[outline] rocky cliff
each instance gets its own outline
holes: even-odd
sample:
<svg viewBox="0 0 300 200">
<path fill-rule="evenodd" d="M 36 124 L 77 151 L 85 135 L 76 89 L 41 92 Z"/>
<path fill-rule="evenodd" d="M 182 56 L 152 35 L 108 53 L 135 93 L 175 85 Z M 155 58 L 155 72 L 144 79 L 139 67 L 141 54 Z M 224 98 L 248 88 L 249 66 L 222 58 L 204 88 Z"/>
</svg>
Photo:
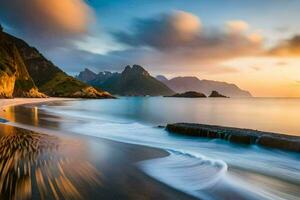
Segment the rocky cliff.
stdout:
<svg viewBox="0 0 300 200">
<path fill-rule="evenodd" d="M 6 38 L 6 34 L 0 31 L 0 98 L 24 97 L 37 97 L 39 98 L 47 96 L 39 92 L 38 89 L 29 74 L 22 58 L 20 55 L 19 51 L 15 44 Z"/>
<path fill-rule="evenodd" d="M 1 84 L 1 91 L 7 95 L 2 94 L 2 97 L 22 96 L 29 97 L 40 96 L 45 96 L 38 92 L 39 91 L 49 96 L 62 97 L 71 97 L 94 98 L 106 98 L 113 97 L 108 93 L 98 88 L 94 88 L 68 75 L 50 61 L 45 58 L 36 48 L 30 46 L 24 41 L 4 32 L 1 32 L 1 39 L 2 43 L 1 52 L 1 68 L 2 74 L 0 77 L 0 82 L 5 84 Z M 13 77 L 16 77 L 14 82 Z M 13 90 L 13 94 L 10 92 Z M 11 88 L 13 85 L 14 89 Z"/>
</svg>

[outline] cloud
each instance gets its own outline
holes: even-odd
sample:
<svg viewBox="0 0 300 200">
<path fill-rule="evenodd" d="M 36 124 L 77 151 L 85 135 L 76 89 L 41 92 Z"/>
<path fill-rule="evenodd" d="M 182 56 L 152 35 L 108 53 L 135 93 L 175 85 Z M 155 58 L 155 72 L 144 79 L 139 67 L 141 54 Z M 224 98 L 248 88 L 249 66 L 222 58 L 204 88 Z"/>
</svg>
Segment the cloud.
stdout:
<svg viewBox="0 0 300 200">
<path fill-rule="evenodd" d="M 299 57 L 300 55 L 300 35 L 296 35 L 291 38 L 280 42 L 273 48 L 267 52 L 269 55 L 276 56 L 281 56 L 286 57 L 284 56 L 295 57 Z"/>
<path fill-rule="evenodd" d="M 46 56 L 53 58 L 54 63 L 59 63 L 68 73 L 74 74 L 80 71 L 85 67 L 87 67 L 97 72 L 106 70 L 113 71 L 121 71 L 127 65 L 139 64 L 143 66 L 152 72 L 176 73 L 177 72 L 179 73 L 183 71 L 187 73 L 195 73 L 200 71 L 207 74 L 234 73 L 238 71 L 237 69 L 232 67 L 226 66 L 221 66 L 215 67 L 215 65 L 209 62 L 205 63 L 203 61 L 201 65 L 198 64 L 194 65 L 186 60 L 179 61 L 174 58 L 167 58 L 165 54 L 162 54 L 157 51 L 149 49 L 137 48 L 115 51 L 111 51 L 110 53 L 103 55 L 82 50 L 67 48 L 53 51 L 48 51 Z"/>
<path fill-rule="evenodd" d="M 92 9 L 82 0 L 51 0 L 47 1 L 39 0 L 0 0 L 1 5 L 0 8 L 0 17 L 4 23 L 11 27 L 26 37 L 34 38 L 40 42 L 49 45 L 54 42 L 62 42 L 71 38 L 80 36 L 87 32 L 88 26 L 92 19 Z"/>
<path fill-rule="evenodd" d="M 222 64 L 223 61 L 234 58 L 256 54 L 261 51 L 261 45 L 262 41 L 258 35 L 249 31 L 241 31 L 243 26 L 248 23 L 239 20 L 235 20 L 225 24 L 223 28 L 211 31 L 203 26 L 201 20 L 193 14 L 181 11 L 177 11 L 167 14 L 162 14 L 152 18 L 140 19 L 136 19 L 128 32 L 114 32 L 113 35 L 116 41 L 128 46 L 126 50 L 111 51 L 104 55 L 73 49 L 66 49 L 63 51 L 48 52 L 50 56 L 56 58 L 54 61 L 60 63 L 70 72 L 78 71 L 84 67 L 90 67 L 96 71 L 109 70 L 121 70 L 126 64 L 140 64 L 144 66 L 152 72 L 165 72 L 174 73 L 183 71 L 186 73 L 198 73 L 200 72 L 208 74 L 233 73 L 237 72 L 238 68 L 233 67 Z M 229 26 L 235 31 L 227 31 Z"/>
<path fill-rule="evenodd" d="M 160 49 L 170 48 L 177 47 L 192 41 L 194 39 L 201 29 L 201 21 L 195 16 L 189 13 L 181 11 L 174 11 L 171 15 L 163 14 L 155 18 L 141 19 L 137 19 L 133 27 L 134 31 L 133 33 L 119 32 L 114 33 L 115 38 L 119 41 L 127 44 L 133 46 L 149 46 Z"/>
<path fill-rule="evenodd" d="M 201 20 L 193 14 L 181 11 L 176 11 L 172 13 L 160 15 L 156 17 L 136 20 L 129 32 L 119 32 L 112 34 L 118 42 L 128 45 L 132 48 L 149 48 L 152 50 L 147 57 L 151 63 L 151 59 L 157 61 L 157 64 L 164 65 L 175 68 L 185 67 L 187 71 L 188 68 L 197 69 L 205 69 L 211 72 L 231 72 L 236 71 L 235 69 L 218 65 L 221 62 L 233 58 L 254 55 L 262 51 L 262 37 L 257 33 L 245 32 L 250 28 L 246 22 L 239 20 L 230 21 L 225 23 L 225 27 L 217 30 L 211 31 L 202 26 Z"/>
<path fill-rule="evenodd" d="M 247 31 L 249 28 L 249 24 L 247 22 L 240 20 L 235 20 L 233 21 L 228 21 L 226 24 L 227 28 L 230 33 L 241 33 Z"/>
</svg>

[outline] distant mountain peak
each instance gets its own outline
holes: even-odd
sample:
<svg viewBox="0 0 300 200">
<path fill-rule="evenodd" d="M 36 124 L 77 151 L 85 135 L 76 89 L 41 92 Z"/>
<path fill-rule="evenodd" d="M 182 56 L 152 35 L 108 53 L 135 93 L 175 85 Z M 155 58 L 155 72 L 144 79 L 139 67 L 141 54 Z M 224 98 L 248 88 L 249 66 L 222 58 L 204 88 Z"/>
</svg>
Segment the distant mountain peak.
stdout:
<svg viewBox="0 0 300 200">
<path fill-rule="evenodd" d="M 88 68 L 86 68 L 85 67 L 84 72 L 94 73 L 95 74 L 93 71 Z"/>
<path fill-rule="evenodd" d="M 157 74 L 156 79 L 162 82 L 165 82 L 169 80 L 163 75 L 158 75 Z"/>
<path fill-rule="evenodd" d="M 129 65 L 126 66 L 122 73 L 124 75 L 141 75 L 150 76 L 150 75 L 142 66 L 138 65 L 134 64 L 136 65 L 133 65 L 132 67 Z"/>
<path fill-rule="evenodd" d="M 76 79 L 80 80 L 84 82 L 87 82 L 96 78 L 97 74 L 90 70 L 91 69 L 85 68 L 84 71 L 82 71 L 74 78 L 78 78 Z"/>
</svg>

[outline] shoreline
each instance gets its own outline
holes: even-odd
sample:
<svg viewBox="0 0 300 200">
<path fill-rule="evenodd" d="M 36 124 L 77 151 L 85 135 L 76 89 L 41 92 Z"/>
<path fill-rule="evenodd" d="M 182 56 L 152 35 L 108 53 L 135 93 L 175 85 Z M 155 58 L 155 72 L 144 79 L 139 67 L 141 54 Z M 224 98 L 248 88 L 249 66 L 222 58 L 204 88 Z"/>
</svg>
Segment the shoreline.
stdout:
<svg viewBox="0 0 300 200">
<path fill-rule="evenodd" d="M 61 160 L 57 164 L 55 160 L 44 160 L 50 162 L 51 166 L 62 165 L 64 170 L 71 173 L 69 178 L 67 173 L 65 178 L 70 180 L 75 189 L 69 194 L 70 196 L 79 194 L 86 199 L 124 199 L 150 199 L 156 199 L 161 196 L 164 199 L 174 199 L 178 197 L 183 200 L 193 200 L 195 198 L 185 193 L 175 189 L 151 177 L 138 168 L 135 164 L 141 161 L 148 160 L 168 156 L 168 152 L 162 149 L 120 142 L 108 139 L 104 139 L 91 136 L 70 133 L 62 131 L 47 129 L 47 127 L 40 127 L 32 128 L 26 127 L 26 122 L 23 126 L 11 126 L 10 124 L 0 123 L 0 139 L 4 141 L 1 143 L 7 150 L 12 147 L 9 143 L 13 143 L 21 147 L 21 151 L 30 156 L 30 151 L 21 142 L 22 140 L 16 139 L 14 134 L 20 135 L 22 139 L 29 141 L 33 138 L 37 138 L 42 143 L 47 145 L 42 145 L 36 150 L 43 152 L 43 157 L 39 158 L 43 161 L 44 157 L 63 155 L 64 159 L 74 162 L 71 166 Z M 52 98 L 50 99 L 10 99 L 0 103 L 1 110 L 10 106 L 14 106 L 28 104 L 38 104 L 43 102 L 71 100 L 64 98 Z M 31 199 L 40 199 L 40 189 L 36 184 L 32 184 L 31 192 L 32 194 Z M 43 175 L 54 184 L 56 170 L 52 173 Z M 58 146 L 59 151 L 53 151 L 52 147 L 44 149 L 39 149 L 53 143 Z M 20 179 L 16 179 L 12 184 L 21 182 L 25 175 L 26 171 L 21 171 Z M 30 164 L 33 166 L 31 174 L 41 173 L 35 167 L 35 161 Z M 50 194 L 54 192 L 51 187 L 47 186 L 43 189 Z M 17 196 L 23 196 L 22 190 L 16 190 L 12 189 Z M 0 193 L 0 197 L 8 197 L 11 193 Z M 51 168 L 45 165 L 42 169 L 51 172 Z M 28 111 L 21 111 L 20 115 L 29 115 Z M 85 184 L 81 185 L 77 185 L 77 181 L 81 181 L 84 180 Z M 132 188 L 140 188 L 136 191 L 132 193 Z M 22 158 L 22 162 L 31 162 Z M 57 191 L 62 188 L 57 185 Z M 11 174 L 17 173 L 11 170 Z M 99 175 L 98 180 L 94 178 Z M 80 177 L 75 179 L 71 177 Z M 30 117 L 27 121 L 30 122 Z M 32 180 L 35 180 L 33 175 Z"/>
<path fill-rule="evenodd" d="M 64 98 L 54 97 L 50 97 L 48 98 L 22 98 L 4 99 L 0 99 L 0 109 L 4 110 L 6 108 L 12 106 L 22 105 L 31 104 L 35 104 L 47 102 L 60 101 L 73 100 L 77 100 L 73 98 Z"/>
</svg>

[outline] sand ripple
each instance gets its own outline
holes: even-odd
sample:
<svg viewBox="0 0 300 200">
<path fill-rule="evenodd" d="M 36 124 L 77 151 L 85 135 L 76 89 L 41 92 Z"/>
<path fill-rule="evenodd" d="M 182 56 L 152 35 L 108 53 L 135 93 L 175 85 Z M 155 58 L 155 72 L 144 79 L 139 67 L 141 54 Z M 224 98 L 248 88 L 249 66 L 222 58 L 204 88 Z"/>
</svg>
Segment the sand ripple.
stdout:
<svg viewBox="0 0 300 200">
<path fill-rule="evenodd" d="M 86 161 L 77 162 L 78 160 L 67 157 L 63 153 L 62 149 L 66 148 L 66 142 L 55 136 L 37 133 L 17 128 L 13 128 L 11 134 L 0 138 L 0 199 L 31 199 L 33 195 L 38 195 L 42 199 L 83 199 L 82 193 L 80 189 L 82 185 L 101 185 L 100 178 L 100 174 L 92 164 Z"/>
</svg>

